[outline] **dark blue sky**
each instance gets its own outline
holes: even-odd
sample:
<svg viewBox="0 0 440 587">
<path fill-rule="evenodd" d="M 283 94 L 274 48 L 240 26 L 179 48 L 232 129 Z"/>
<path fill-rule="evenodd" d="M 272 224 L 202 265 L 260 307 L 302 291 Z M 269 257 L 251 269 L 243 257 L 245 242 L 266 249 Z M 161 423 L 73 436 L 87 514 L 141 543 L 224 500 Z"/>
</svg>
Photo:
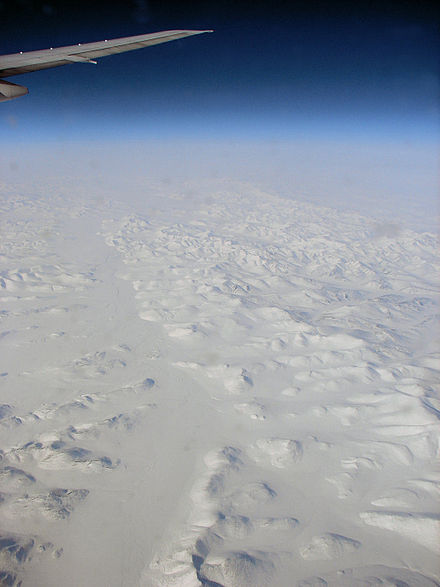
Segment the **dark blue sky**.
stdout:
<svg viewBox="0 0 440 587">
<path fill-rule="evenodd" d="M 0 52 L 4 54 L 175 28 L 214 28 L 216 33 L 171 43 L 148 49 L 101 59 L 97 66 L 80 64 L 14 77 L 8 80 L 29 86 L 30 96 L 0 105 L 0 129 L 3 140 L 30 141 L 168 137 L 181 136 L 307 139 L 334 138 L 369 140 L 436 141 L 438 128 L 438 14 L 426 3 L 389 2 L 231 2 L 169 2 L 143 1 L 107 2 L 19 0 L 0 0 Z"/>
</svg>

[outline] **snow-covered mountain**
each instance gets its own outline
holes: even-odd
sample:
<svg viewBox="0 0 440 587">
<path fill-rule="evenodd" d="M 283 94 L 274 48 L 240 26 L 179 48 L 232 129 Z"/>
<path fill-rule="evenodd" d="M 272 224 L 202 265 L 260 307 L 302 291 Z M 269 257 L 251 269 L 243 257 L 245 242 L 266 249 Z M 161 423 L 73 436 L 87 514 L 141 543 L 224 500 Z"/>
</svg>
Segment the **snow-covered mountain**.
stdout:
<svg viewBox="0 0 440 587">
<path fill-rule="evenodd" d="M 219 585 L 224 587 L 314 585 L 438 585 L 440 473 L 436 467 L 439 445 L 439 348 L 437 335 L 439 259 L 435 235 L 411 230 L 359 214 L 280 197 L 246 182 L 202 180 L 174 186 L 150 184 L 147 192 L 155 197 L 136 207 L 109 199 L 69 195 L 69 189 L 1 186 L 0 436 L 2 448 L 0 468 L 0 576 L 5 585 L 149 585 L 175 586 Z"/>
</svg>

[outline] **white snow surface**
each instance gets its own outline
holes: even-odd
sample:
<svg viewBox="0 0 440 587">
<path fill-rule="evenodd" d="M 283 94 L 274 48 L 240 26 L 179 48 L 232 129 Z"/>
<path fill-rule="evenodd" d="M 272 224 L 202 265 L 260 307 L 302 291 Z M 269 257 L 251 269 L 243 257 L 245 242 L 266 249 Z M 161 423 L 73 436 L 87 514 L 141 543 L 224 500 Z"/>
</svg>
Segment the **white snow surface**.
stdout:
<svg viewBox="0 0 440 587">
<path fill-rule="evenodd" d="M 0 354 L 0 583 L 7 585 L 43 586 L 280 586 L 439 586 L 440 474 L 436 464 L 439 450 L 438 252 L 435 235 L 404 229 L 390 231 L 369 217 L 268 194 L 249 184 L 212 180 L 170 188 L 163 184 L 149 186 L 150 199 L 137 207 L 104 198 L 69 194 L 69 188 L 0 184 L 1 273 Z"/>
</svg>

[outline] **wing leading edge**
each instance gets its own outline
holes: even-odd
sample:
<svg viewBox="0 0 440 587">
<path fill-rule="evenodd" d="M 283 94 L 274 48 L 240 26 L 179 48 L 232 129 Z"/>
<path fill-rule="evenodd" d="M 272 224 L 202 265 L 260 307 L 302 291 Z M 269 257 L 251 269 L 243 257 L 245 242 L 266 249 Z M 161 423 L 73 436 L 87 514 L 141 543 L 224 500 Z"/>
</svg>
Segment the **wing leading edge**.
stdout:
<svg viewBox="0 0 440 587">
<path fill-rule="evenodd" d="M 73 62 L 90 63 L 96 63 L 95 59 L 114 54 L 140 49 L 146 47 L 213 31 L 207 30 L 173 30 L 147 34 L 69 46 L 29 52 L 0 56 L 0 77 L 6 77 L 69 64 Z M 26 88 L 0 80 L 0 101 L 11 99 L 27 93 Z M 14 96 L 13 88 L 17 88 L 17 92 Z"/>
</svg>

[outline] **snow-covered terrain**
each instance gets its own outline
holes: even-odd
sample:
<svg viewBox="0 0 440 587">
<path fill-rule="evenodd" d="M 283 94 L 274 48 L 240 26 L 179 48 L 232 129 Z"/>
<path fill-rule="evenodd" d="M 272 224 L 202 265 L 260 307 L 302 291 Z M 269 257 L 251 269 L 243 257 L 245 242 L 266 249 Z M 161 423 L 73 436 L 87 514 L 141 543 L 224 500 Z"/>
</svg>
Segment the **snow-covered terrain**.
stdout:
<svg viewBox="0 0 440 587">
<path fill-rule="evenodd" d="M 372 218 L 262 192 L 251 184 L 222 181 L 198 181 L 175 188 L 162 184 L 148 186 L 152 199 L 137 207 L 100 198 L 69 196 L 69 188 L 7 184 L 0 185 L 1 274 L 0 429 L 2 452 L 0 466 L 0 583 L 27 586 L 270 586 L 439 585 L 440 473 L 436 466 L 439 449 L 439 351 L 437 336 L 439 260 L 435 236 Z"/>
</svg>

